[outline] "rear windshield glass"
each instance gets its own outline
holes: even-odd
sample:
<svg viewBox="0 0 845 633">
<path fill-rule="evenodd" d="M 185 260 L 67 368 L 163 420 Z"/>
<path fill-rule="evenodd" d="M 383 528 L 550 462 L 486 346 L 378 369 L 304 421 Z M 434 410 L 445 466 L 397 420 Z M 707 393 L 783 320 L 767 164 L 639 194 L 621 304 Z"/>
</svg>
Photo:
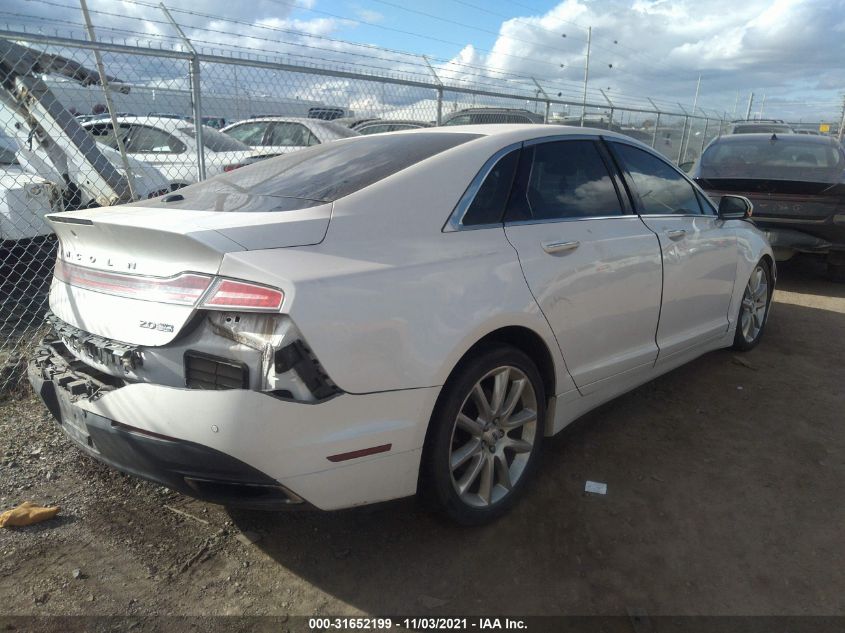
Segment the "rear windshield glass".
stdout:
<svg viewBox="0 0 845 633">
<path fill-rule="evenodd" d="M 237 151 L 247 151 L 251 148 L 242 142 L 232 137 L 204 125 L 203 128 L 203 145 L 209 150 L 214 152 Z M 183 127 L 179 130 L 192 138 L 195 138 L 195 127 Z"/>
<path fill-rule="evenodd" d="M 288 205 L 280 200 L 277 210 L 286 210 L 303 207 L 303 200 L 318 203 L 331 202 L 355 192 L 425 159 L 479 137 L 479 135 L 458 133 L 421 133 L 409 135 L 364 136 L 353 139 L 336 141 L 311 147 L 256 163 L 190 186 L 179 191 L 186 201 L 180 208 L 204 208 L 210 211 L 215 205 L 205 205 L 205 200 L 221 193 L 238 193 L 253 196 L 271 196 L 293 200 Z"/>
<path fill-rule="evenodd" d="M 845 161 L 842 150 L 832 143 L 822 142 L 800 135 L 792 135 L 789 140 L 784 139 L 772 140 L 768 138 L 747 139 L 713 144 L 706 150 L 701 159 L 700 178 L 762 179 L 775 180 L 802 180 L 822 182 L 838 182 L 842 179 Z"/>
</svg>

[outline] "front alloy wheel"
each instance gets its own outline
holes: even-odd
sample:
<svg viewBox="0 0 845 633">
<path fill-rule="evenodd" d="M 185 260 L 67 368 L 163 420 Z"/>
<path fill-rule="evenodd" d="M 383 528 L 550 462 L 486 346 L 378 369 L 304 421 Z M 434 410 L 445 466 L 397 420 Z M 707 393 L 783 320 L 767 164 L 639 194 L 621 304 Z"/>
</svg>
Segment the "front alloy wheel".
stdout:
<svg viewBox="0 0 845 633">
<path fill-rule="evenodd" d="M 734 348 L 743 351 L 749 350 L 756 346 L 762 335 L 766 322 L 770 301 L 771 275 L 768 265 L 762 260 L 756 266 L 751 274 L 743 294 L 734 342 Z"/>
<path fill-rule="evenodd" d="M 426 496 L 456 521 L 466 524 L 480 524 L 496 518 L 512 505 L 535 467 L 543 437 L 545 406 L 543 384 L 535 365 L 523 352 L 503 344 L 477 356 L 461 366 L 444 388 L 432 418 L 421 474 L 421 483 Z"/>
</svg>

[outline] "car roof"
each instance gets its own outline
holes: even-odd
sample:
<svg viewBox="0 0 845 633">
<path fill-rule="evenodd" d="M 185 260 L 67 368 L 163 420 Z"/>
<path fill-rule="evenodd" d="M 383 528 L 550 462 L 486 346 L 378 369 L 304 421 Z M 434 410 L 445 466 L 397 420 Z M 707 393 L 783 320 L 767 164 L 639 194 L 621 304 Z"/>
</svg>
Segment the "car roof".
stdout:
<svg viewBox="0 0 845 633">
<path fill-rule="evenodd" d="M 325 123 L 329 121 L 322 119 L 307 117 L 280 116 L 272 115 L 268 116 L 252 117 L 236 121 L 229 125 L 233 125 L 251 122 L 261 122 L 265 121 L 278 122 L 298 122 L 302 123 L 307 122 L 312 122 Z"/>
<path fill-rule="evenodd" d="M 132 116 L 117 116 L 117 123 L 130 124 L 134 123 L 147 125 L 173 131 L 186 126 L 193 126 L 193 122 L 188 120 L 165 117 L 136 115 Z M 105 124 L 110 124 L 110 118 L 105 118 L 86 121 L 80 124 L 86 126 Z"/>
<path fill-rule="evenodd" d="M 750 140 L 771 141 L 773 135 L 777 136 L 777 142 L 781 143 L 800 144 L 837 145 L 838 141 L 834 137 L 805 134 L 790 134 L 776 135 L 778 133 L 766 132 L 764 133 L 751 133 L 731 135 L 723 135 L 713 140 L 712 143 L 746 143 Z"/>
<path fill-rule="evenodd" d="M 577 136 L 602 137 L 625 141 L 631 144 L 643 147 L 654 153 L 649 146 L 629 136 L 604 129 L 553 124 L 476 124 L 472 125 L 463 125 L 428 127 L 390 132 L 395 135 L 467 133 L 498 140 L 502 144 L 516 143 L 533 139 L 547 137 Z"/>
<path fill-rule="evenodd" d="M 369 119 L 354 125 L 354 128 L 362 127 L 371 125 L 388 124 L 413 124 L 423 126 L 431 126 L 432 124 L 427 122 L 410 119 Z"/>
</svg>

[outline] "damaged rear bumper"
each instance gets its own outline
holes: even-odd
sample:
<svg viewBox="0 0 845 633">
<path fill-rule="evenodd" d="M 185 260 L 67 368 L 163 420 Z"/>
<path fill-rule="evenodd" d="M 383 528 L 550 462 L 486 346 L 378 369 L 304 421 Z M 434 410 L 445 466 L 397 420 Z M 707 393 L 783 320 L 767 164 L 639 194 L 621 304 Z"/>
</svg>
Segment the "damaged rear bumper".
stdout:
<svg viewBox="0 0 845 633">
<path fill-rule="evenodd" d="M 271 509 L 307 505 L 326 510 L 378 502 L 415 494 L 421 451 L 429 418 L 439 391 L 436 387 L 364 394 L 342 394 L 309 404 L 250 389 L 205 390 L 125 381 L 98 370 L 69 351 L 62 340 L 48 339 L 37 349 L 29 366 L 29 380 L 69 438 L 87 454 L 122 471 L 149 480 L 194 497 L 223 505 Z"/>
<path fill-rule="evenodd" d="M 46 341 L 37 349 L 28 369 L 29 379 L 35 391 L 68 437 L 87 454 L 121 471 L 162 485 L 187 495 L 211 502 L 230 506 L 275 509 L 299 505 L 304 501 L 263 472 L 221 451 L 193 442 L 174 438 L 134 427 L 84 409 L 76 404 L 82 399 L 95 399 L 111 390 L 113 386 L 107 376 L 97 376 L 85 371 L 80 361 L 72 359 L 61 341 Z"/>
</svg>

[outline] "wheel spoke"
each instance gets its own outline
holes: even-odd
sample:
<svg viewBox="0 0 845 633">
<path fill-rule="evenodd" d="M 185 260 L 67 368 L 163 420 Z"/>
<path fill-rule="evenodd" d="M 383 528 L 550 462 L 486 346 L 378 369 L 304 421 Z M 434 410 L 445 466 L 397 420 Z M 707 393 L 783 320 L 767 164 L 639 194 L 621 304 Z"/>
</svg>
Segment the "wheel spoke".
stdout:
<svg viewBox="0 0 845 633">
<path fill-rule="evenodd" d="M 743 335 L 747 340 L 749 335 L 751 320 L 750 311 L 743 311 L 741 317 L 741 328 Z"/>
<path fill-rule="evenodd" d="M 479 418 L 487 422 L 491 421 L 493 417 L 491 406 L 479 382 L 474 387 L 472 393 L 472 397 L 478 409 Z"/>
<path fill-rule="evenodd" d="M 502 409 L 506 397 L 508 384 L 510 376 L 510 369 L 506 368 L 496 374 L 494 378 L 494 383 L 491 402 L 490 405 L 493 415 L 499 415 Z"/>
<path fill-rule="evenodd" d="M 471 439 L 458 449 L 452 452 L 450 459 L 450 466 L 453 472 L 455 470 L 465 463 L 468 459 L 481 452 L 481 439 L 474 437 Z"/>
<path fill-rule="evenodd" d="M 511 389 L 500 416 L 502 423 L 506 423 L 512 414 L 516 406 L 519 402 L 526 384 L 527 380 L 523 378 L 513 381 Z"/>
<path fill-rule="evenodd" d="M 537 417 L 536 410 L 526 408 L 509 417 L 507 421 L 503 421 L 500 425 L 501 428 L 507 431 L 513 430 L 531 422 L 536 421 Z"/>
<path fill-rule="evenodd" d="M 481 471 L 478 495 L 488 506 L 491 502 L 494 476 L 494 465 L 492 457 L 489 453 L 482 453 L 482 459 L 483 465 Z"/>
<path fill-rule="evenodd" d="M 761 267 L 757 266 L 753 274 L 754 284 L 754 291 L 755 293 L 762 283 L 763 272 Z"/>
<path fill-rule="evenodd" d="M 478 420 L 474 420 L 462 413 L 459 413 L 457 420 L 457 425 L 458 427 L 476 437 L 480 437 L 484 429 L 484 424 Z"/>
<path fill-rule="evenodd" d="M 477 455 L 473 456 L 470 464 L 466 471 L 456 485 L 458 494 L 460 495 L 464 495 L 476 480 L 481 472 L 486 461 L 485 454 L 479 453 Z"/>
<path fill-rule="evenodd" d="M 515 453 L 524 453 L 532 451 L 532 444 L 525 440 L 517 438 L 507 437 L 503 439 L 503 448 L 512 450 Z"/>
<path fill-rule="evenodd" d="M 506 489 L 511 491 L 512 485 L 510 475 L 509 466 L 505 457 L 504 454 L 498 454 L 494 456 L 494 459 L 497 483 Z"/>
</svg>

